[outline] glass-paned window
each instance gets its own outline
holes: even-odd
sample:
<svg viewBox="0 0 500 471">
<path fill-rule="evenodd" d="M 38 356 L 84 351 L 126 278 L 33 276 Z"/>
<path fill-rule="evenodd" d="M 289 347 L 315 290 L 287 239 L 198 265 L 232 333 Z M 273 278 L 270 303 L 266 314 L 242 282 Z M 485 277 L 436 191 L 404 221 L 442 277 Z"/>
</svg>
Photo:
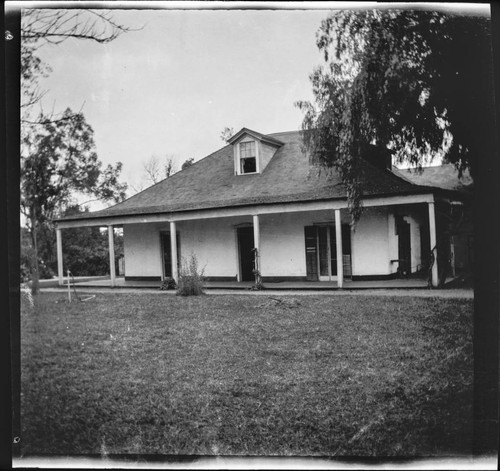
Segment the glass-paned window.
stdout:
<svg viewBox="0 0 500 471">
<path fill-rule="evenodd" d="M 257 172 L 256 159 L 255 144 L 254 140 L 250 142 L 244 142 L 240 143 L 240 171 L 242 174 L 249 173 L 253 173 Z"/>
<path fill-rule="evenodd" d="M 246 158 L 243 158 L 239 161 L 241 161 L 241 173 L 254 173 L 257 171 L 256 166 L 256 158 L 254 157 L 250 157 Z"/>
<path fill-rule="evenodd" d="M 240 143 L 240 157 L 242 158 L 251 157 L 255 157 L 255 143 L 256 142 L 253 141 L 249 142 L 244 142 Z"/>
</svg>

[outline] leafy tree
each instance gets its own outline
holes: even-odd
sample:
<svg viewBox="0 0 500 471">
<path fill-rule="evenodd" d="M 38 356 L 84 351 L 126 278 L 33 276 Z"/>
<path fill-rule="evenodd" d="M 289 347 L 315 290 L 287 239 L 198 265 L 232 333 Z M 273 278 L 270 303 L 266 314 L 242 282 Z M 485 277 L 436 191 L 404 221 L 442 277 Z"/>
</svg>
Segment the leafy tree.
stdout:
<svg viewBox="0 0 500 471">
<path fill-rule="evenodd" d="M 31 241 L 31 249 L 23 252 L 31 257 L 30 268 L 32 272 L 32 291 L 36 293 L 38 288 L 40 252 L 47 258 L 53 259 L 54 233 L 51 219 L 73 201 L 72 192 L 90 195 L 104 201 L 110 200 L 119 201 L 124 197 L 126 186 L 118 182 L 122 164 L 108 165 L 104 170 L 96 155 L 92 129 L 86 122 L 82 112 L 75 113 L 68 108 L 61 114 L 45 113 L 41 107 L 41 100 L 44 94 L 39 85 L 39 79 L 50 74 L 50 66 L 42 61 L 37 53 L 39 48 L 48 44 L 56 45 L 70 38 L 96 41 L 100 43 L 108 43 L 130 29 L 115 22 L 111 14 L 103 10 L 23 9 L 21 25 L 21 211 L 25 218 Z M 39 104 L 42 111 L 35 113 L 34 104 Z"/>
<path fill-rule="evenodd" d="M 109 244 L 107 231 L 103 231 L 98 227 L 66 228 L 63 233 L 62 242 L 64 265 L 74 276 L 89 276 L 106 275 L 109 271 Z M 123 255 L 123 235 L 115 230 L 114 235 L 114 246 L 116 263 L 118 263 L 118 258 Z M 72 205 L 64 213 L 65 216 L 81 213 L 82 211 L 78 205 Z M 89 212 L 87 207 L 83 212 Z"/>
<path fill-rule="evenodd" d="M 20 241 L 21 241 L 20 262 L 20 282 L 23 283 L 30 281 L 34 267 L 35 254 L 32 245 L 30 233 L 26 227 L 22 227 Z M 45 263 L 45 257 L 39 255 L 38 260 L 38 267 L 40 278 L 52 278 L 55 273 L 50 263 Z M 40 249 L 40 253 L 44 252 Z"/>
<path fill-rule="evenodd" d="M 86 122 L 82 113 L 74 113 L 68 108 L 57 121 L 47 121 L 31 128 L 29 132 L 25 133 L 21 145 L 21 212 L 25 216 L 31 237 L 35 258 L 33 264 L 33 291 L 38 289 L 38 272 L 39 236 L 45 233 L 44 242 L 53 246 L 53 237 L 51 243 L 47 239 L 47 234 L 53 234 L 52 219 L 75 201 L 77 195 L 88 195 L 103 201 L 121 201 L 125 196 L 126 185 L 119 182 L 122 164 L 110 165 L 103 169 L 96 153 L 92 127 Z"/>
<path fill-rule="evenodd" d="M 493 152 L 494 130 L 490 21 L 487 17 L 466 16 L 435 11 L 390 10 L 336 11 L 323 21 L 317 33 L 317 46 L 323 54 L 325 64 L 316 68 L 311 75 L 314 103 L 302 101 L 295 103 L 304 113 L 302 126 L 304 147 L 319 168 L 338 171 L 347 190 L 351 214 L 356 221 L 361 213 L 363 158 L 371 145 L 393 153 L 397 162 L 407 162 L 421 169 L 422 164 L 438 155 L 456 166 L 460 174 L 468 168 L 473 178 L 477 174 L 478 159 L 482 154 Z"/>
<path fill-rule="evenodd" d="M 181 167 L 181 170 L 183 170 L 190 166 L 194 163 L 194 158 L 189 158 L 184 161 Z"/>
</svg>

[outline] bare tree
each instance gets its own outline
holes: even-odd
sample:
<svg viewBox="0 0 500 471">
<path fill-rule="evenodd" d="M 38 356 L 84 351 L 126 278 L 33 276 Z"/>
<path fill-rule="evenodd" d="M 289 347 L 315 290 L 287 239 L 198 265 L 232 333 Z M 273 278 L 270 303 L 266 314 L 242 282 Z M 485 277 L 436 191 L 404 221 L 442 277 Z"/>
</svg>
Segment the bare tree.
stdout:
<svg viewBox="0 0 500 471">
<path fill-rule="evenodd" d="M 150 159 L 143 163 L 143 167 L 146 174 L 146 178 L 150 181 L 150 183 L 154 184 L 158 183 L 161 179 L 161 174 L 160 176 L 161 169 L 159 161 L 157 157 L 154 154 Z"/>
<path fill-rule="evenodd" d="M 153 155 L 147 160 L 142 163 L 144 173 L 139 180 L 133 183 L 129 183 L 129 187 L 136 193 L 142 191 L 150 186 L 155 184 L 169 177 L 178 171 L 175 161 L 175 156 L 172 154 L 167 154 L 162 160 L 158 156 Z"/>
<path fill-rule="evenodd" d="M 111 11 L 82 9 L 23 9 L 21 24 L 21 71 L 22 93 L 21 105 L 23 113 L 22 123 L 29 124 L 35 124 L 59 119 L 53 111 L 48 116 L 42 111 L 36 121 L 30 121 L 29 116 L 31 107 L 39 102 L 46 92 L 39 88 L 39 77 L 46 77 L 51 71 L 50 66 L 42 61 L 37 54 L 38 49 L 46 44 L 56 45 L 70 38 L 94 41 L 100 43 L 109 43 L 125 32 L 138 30 L 120 24 L 114 20 Z"/>
<path fill-rule="evenodd" d="M 152 155 L 147 161 L 142 164 L 146 174 L 146 178 L 151 184 L 155 184 L 164 179 L 170 177 L 175 171 L 174 155 L 165 155 L 165 161 L 162 166 L 162 164 L 159 158 L 155 155 Z"/>
<path fill-rule="evenodd" d="M 100 10 L 92 10 L 84 9 L 80 10 L 33 9 L 24 9 L 22 15 L 22 40 L 34 41 L 43 40 L 53 44 L 59 44 L 68 38 L 89 39 L 101 43 L 107 43 L 112 41 L 124 32 L 130 31 L 132 29 L 121 25 L 114 20 L 110 11 Z"/>
<path fill-rule="evenodd" d="M 176 168 L 174 161 L 174 156 L 172 155 L 167 155 L 166 158 L 166 162 L 164 165 L 164 172 L 165 178 L 169 177 L 177 171 Z"/>
<path fill-rule="evenodd" d="M 234 131 L 232 127 L 228 127 L 226 126 L 221 133 L 220 138 L 226 143 L 228 142 L 230 138 L 234 135 Z"/>
</svg>

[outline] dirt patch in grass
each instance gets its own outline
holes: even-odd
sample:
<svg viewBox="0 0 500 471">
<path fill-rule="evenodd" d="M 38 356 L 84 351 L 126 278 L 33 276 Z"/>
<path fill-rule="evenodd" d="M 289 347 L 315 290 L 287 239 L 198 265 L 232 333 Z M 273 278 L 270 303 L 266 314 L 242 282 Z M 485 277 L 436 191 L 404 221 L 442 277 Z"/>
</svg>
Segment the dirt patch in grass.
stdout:
<svg viewBox="0 0 500 471">
<path fill-rule="evenodd" d="M 283 303 L 264 296 L 210 296 L 191 298 L 122 293 L 99 295 L 85 303 L 68 303 L 62 294 L 47 293 L 37 296 L 34 307 L 22 305 L 22 453 L 26 456 L 33 454 L 131 454 L 355 456 L 422 456 L 469 455 L 472 435 L 472 300 L 343 296 L 288 296 Z"/>
</svg>

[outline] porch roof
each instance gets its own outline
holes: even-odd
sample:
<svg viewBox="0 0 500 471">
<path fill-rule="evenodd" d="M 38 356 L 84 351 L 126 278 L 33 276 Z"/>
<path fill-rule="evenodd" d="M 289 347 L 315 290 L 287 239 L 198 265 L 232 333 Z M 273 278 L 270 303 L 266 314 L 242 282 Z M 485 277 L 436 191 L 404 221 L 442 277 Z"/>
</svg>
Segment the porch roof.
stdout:
<svg viewBox="0 0 500 471">
<path fill-rule="evenodd" d="M 326 200 L 345 200 L 347 196 L 346 189 L 335 172 L 328 175 L 321 173 L 310 163 L 307 155 L 302 152 L 300 131 L 294 131 L 267 135 L 271 139 L 284 143 L 276 152 L 270 162 L 261 174 L 235 175 L 232 145 L 227 145 L 183 170 L 116 205 L 99 211 L 82 213 L 59 219 L 59 221 L 72 221 L 148 214 L 171 213 L 186 211 L 280 203 L 308 202 Z M 382 170 L 366 161 L 362 178 L 364 198 L 431 193 L 440 189 L 417 185 L 388 170 Z"/>
</svg>

